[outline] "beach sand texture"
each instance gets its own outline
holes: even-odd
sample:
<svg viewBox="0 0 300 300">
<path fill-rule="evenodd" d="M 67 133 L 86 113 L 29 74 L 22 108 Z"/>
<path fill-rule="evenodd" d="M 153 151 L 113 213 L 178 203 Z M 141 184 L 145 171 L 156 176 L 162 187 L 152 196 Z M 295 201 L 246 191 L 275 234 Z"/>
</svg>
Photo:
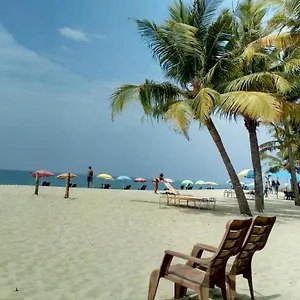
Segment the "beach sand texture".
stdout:
<svg viewBox="0 0 300 300">
<path fill-rule="evenodd" d="M 147 299 L 148 280 L 152 270 L 159 267 L 166 248 L 189 254 L 193 245 L 198 242 L 208 243 L 217 246 L 222 238 L 226 222 L 231 219 L 240 217 L 237 210 L 236 199 L 223 199 L 223 190 L 191 191 L 196 195 L 217 197 L 217 211 L 198 210 L 190 208 L 158 206 L 158 196 L 150 191 L 134 191 L 87 189 L 71 189 L 71 199 L 64 199 L 64 188 L 41 187 L 39 196 L 33 196 L 34 188 L 26 186 L 0 186 L 0 300 L 93 300 L 99 299 L 128 300 Z M 292 201 L 277 200 L 270 197 L 266 202 L 266 213 L 270 215 L 277 214 L 277 220 L 265 249 L 254 256 L 253 267 L 254 287 L 257 300 L 286 299 L 295 300 L 299 299 L 300 275 L 299 247 L 300 209 L 294 206 Z M 173 284 L 162 279 L 156 299 L 172 299 L 173 291 Z M 239 276 L 237 282 L 238 300 L 250 299 L 246 280 Z M 211 292 L 211 299 L 222 299 L 218 289 Z M 189 299 L 199 299 L 193 295 Z M 253 207 L 253 201 L 249 201 Z"/>
</svg>

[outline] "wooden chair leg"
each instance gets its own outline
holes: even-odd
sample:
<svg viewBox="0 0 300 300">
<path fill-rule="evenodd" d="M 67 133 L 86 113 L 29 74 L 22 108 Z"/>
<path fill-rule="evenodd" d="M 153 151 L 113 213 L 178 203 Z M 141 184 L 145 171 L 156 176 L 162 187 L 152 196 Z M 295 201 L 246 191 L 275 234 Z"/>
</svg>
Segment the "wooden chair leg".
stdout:
<svg viewBox="0 0 300 300">
<path fill-rule="evenodd" d="M 224 280 L 224 283 L 220 284 L 220 286 L 222 294 L 223 300 L 227 300 L 226 285 Z"/>
<path fill-rule="evenodd" d="M 229 295 L 229 300 L 235 300 L 236 298 L 236 275 L 229 274 L 231 275 L 227 275 L 226 282 L 227 280 L 227 284 Z"/>
<path fill-rule="evenodd" d="M 199 299 L 202 300 L 209 300 L 209 287 L 200 287 L 199 292 L 198 290 Z"/>
<path fill-rule="evenodd" d="M 174 283 L 174 299 L 178 299 L 182 298 L 186 295 L 187 291 L 187 288 L 178 284 Z"/>
<path fill-rule="evenodd" d="M 251 298 L 251 300 L 255 300 L 253 287 L 252 276 L 252 272 L 250 271 L 248 275 L 247 273 L 247 278 L 250 292 Z"/>
<path fill-rule="evenodd" d="M 159 276 L 160 270 L 155 270 L 151 273 L 150 278 L 149 285 L 148 296 L 148 300 L 154 300 L 155 298 L 156 293 L 159 283 L 160 278 Z"/>
</svg>

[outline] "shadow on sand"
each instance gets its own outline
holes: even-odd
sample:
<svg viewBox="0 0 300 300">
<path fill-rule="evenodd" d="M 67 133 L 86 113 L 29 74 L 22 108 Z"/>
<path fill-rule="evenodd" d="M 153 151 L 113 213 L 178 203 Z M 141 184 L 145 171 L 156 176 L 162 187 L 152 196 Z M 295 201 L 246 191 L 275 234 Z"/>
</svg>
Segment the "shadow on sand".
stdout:
<svg viewBox="0 0 300 300">
<path fill-rule="evenodd" d="M 269 300 L 276 299 L 280 297 L 283 295 L 277 294 L 266 296 L 260 294 L 255 292 L 255 300 Z M 209 299 L 218 300 L 224 299 L 223 298 L 221 292 L 220 293 L 219 289 L 212 289 L 210 290 Z M 250 295 L 236 293 L 236 300 L 251 300 L 251 299 Z M 194 294 L 190 294 L 183 298 L 181 299 L 184 300 L 199 300 L 199 297 L 193 293 Z M 172 299 L 167 299 L 170 300 Z"/>
</svg>

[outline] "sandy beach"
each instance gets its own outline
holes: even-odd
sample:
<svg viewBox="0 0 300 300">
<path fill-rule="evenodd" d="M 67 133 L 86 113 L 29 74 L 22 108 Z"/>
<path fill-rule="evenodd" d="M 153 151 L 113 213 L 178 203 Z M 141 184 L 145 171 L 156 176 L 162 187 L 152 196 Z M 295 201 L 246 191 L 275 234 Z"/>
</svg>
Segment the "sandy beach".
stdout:
<svg viewBox="0 0 300 300">
<path fill-rule="evenodd" d="M 166 248 L 189 254 L 194 243 L 201 242 L 218 245 L 223 235 L 226 222 L 231 219 L 242 217 L 238 214 L 236 200 L 232 199 L 224 199 L 222 190 L 191 191 L 197 196 L 213 196 L 217 198 L 216 211 L 199 210 L 158 205 L 158 196 L 151 191 L 136 191 L 85 189 L 71 189 L 71 199 L 64 199 L 64 188 L 41 187 L 39 196 L 33 196 L 34 188 L 27 186 L 0 186 L 0 193 L 0 300 L 92 300 L 99 299 L 132 300 L 147 299 L 148 280 L 151 271 L 159 267 Z M 298 300 L 300 284 L 298 277 L 300 271 L 299 250 L 300 242 L 298 230 L 300 226 L 300 209 L 294 206 L 292 201 L 287 201 L 270 196 L 266 201 L 266 214 L 278 216 L 275 226 L 265 249 L 255 255 L 253 265 L 254 287 L 257 300 L 282 299 Z M 156 298 L 163 300 L 172 299 L 173 291 L 172 283 L 162 280 Z M 250 299 L 247 283 L 242 277 L 238 277 L 237 290 L 239 300 Z M 216 288 L 210 295 L 212 299 L 221 299 L 220 292 Z M 191 294 L 190 299 L 199 299 Z M 253 208 L 254 201 L 248 201 Z"/>
</svg>

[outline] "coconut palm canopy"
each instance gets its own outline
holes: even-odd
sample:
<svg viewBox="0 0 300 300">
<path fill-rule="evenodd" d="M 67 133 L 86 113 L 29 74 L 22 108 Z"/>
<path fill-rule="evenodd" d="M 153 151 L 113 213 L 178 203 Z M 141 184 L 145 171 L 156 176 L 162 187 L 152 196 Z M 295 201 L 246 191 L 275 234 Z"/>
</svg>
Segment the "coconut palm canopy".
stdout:
<svg viewBox="0 0 300 300">
<path fill-rule="evenodd" d="M 114 179 L 111 175 L 105 173 L 97 175 L 97 178 L 99 178 L 107 180 L 114 180 Z"/>
</svg>

